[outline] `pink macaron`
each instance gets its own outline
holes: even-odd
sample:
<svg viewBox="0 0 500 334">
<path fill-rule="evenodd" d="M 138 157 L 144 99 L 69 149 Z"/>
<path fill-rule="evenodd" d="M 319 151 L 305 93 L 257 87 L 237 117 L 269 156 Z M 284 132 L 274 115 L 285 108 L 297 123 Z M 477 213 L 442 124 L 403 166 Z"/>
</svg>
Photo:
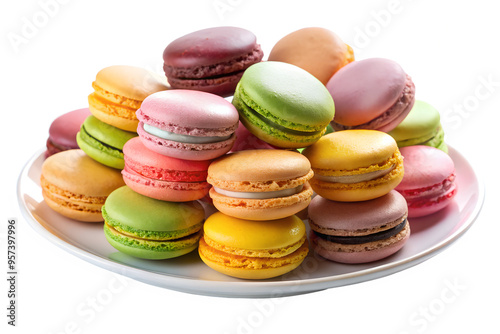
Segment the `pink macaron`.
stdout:
<svg viewBox="0 0 500 334">
<path fill-rule="evenodd" d="M 234 132 L 238 126 L 239 118 L 238 112 L 230 102 L 217 95 L 200 91 L 176 89 L 154 93 L 146 98 L 137 112 L 137 117 L 140 121 L 137 131 L 140 138 L 146 147 L 160 154 L 176 158 L 188 160 L 208 160 L 216 158 L 230 151 L 236 138 Z"/>
<path fill-rule="evenodd" d="M 411 78 L 405 72 L 399 64 L 391 60 L 383 58 L 369 58 L 347 64 L 333 75 L 326 86 L 332 96 L 335 103 L 335 117 L 331 123 L 334 130 L 359 129 L 369 129 L 387 132 L 395 128 L 409 113 L 415 101 L 415 86 Z"/>
<path fill-rule="evenodd" d="M 404 158 L 403 162 L 405 173 L 402 181 L 395 189 L 403 195 L 407 201 L 409 210 L 409 217 L 419 217 L 428 215 L 436 212 L 446 207 L 453 199 L 457 192 L 457 186 L 455 182 L 455 168 L 454 163 L 450 156 L 437 148 L 421 145 L 403 147 L 399 150 Z"/>
<path fill-rule="evenodd" d="M 161 200 L 175 202 L 183 202 L 197 200 L 202 198 L 207 195 L 211 186 L 207 182 L 207 171 L 210 164 L 211 160 L 199 161 L 183 160 L 162 155 L 146 148 L 139 138 L 137 137 L 131 139 L 125 144 L 123 149 L 125 164 L 122 174 L 124 181 L 132 190 L 145 196 Z"/>
<path fill-rule="evenodd" d="M 310 237 L 312 248 L 321 256 L 332 261 L 351 264 L 373 262 L 387 257 L 399 251 L 409 239 L 410 233 L 410 228 L 407 218 L 407 205 L 404 197 L 394 190 L 385 195 L 371 200 L 359 202 L 339 202 L 328 200 L 317 195 L 311 202 L 308 209 L 309 224 L 311 228 Z"/>
<path fill-rule="evenodd" d="M 59 152 L 72 149 L 78 149 L 79 147 L 76 140 L 76 135 L 80 130 L 82 124 L 87 117 L 91 115 L 91 114 L 88 108 L 82 108 L 65 113 L 54 119 L 49 128 L 49 136 L 46 142 L 47 149 L 45 155 L 47 157 Z"/>
<path fill-rule="evenodd" d="M 268 143 L 260 139 L 254 135 L 239 121 L 239 125 L 235 132 L 236 135 L 236 139 L 232 148 L 230 152 L 243 151 L 241 150 L 263 149 L 276 149 L 276 147 L 271 145 Z"/>
</svg>

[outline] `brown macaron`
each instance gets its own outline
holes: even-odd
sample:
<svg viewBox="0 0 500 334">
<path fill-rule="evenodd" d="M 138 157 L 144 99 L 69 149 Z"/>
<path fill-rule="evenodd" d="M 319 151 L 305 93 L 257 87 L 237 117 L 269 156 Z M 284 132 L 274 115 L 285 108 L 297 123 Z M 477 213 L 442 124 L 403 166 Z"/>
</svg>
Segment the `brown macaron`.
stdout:
<svg viewBox="0 0 500 334">
<path fill-rule="evenodd" d="M 110 193 L 121 186 L 125 185 L 120 170 L 105 166 L 94 160 L 87 155 L 80 149 L 75 149 L 58 153 L 51 156 L 45 160 L 42 166 L 41 180 L 42 194 L 48 206 L 55 211 L 66 217 L 80 221 L 93 222 L 100 222 L 104 220 L 101 213 L 101 208 Z"/>
<path fill-rule="evenodd" d="M 341 68 L 354 60 L 354 56 L 352 48 L 343 42 L 341 38 L 336 34 L 328 29 L 317 27 L 308 27 L 293 32 L 285 36 L 276 43 L 269 54 L 268 60 L 273 61 L 279 61 L 295 65 L 309 72 L 324 84 Z"/>
<path fill-rule="evenodd" d="M 248 150 L 231 153 L 216 160 L 209 166 L 207 181 L 213 186 L 209 193 L 215 207 L 220 211 L 230 216 L 243 219 L 256 220 L 270 220 L 283 218 L 294 214 L 306 208 L 310 202 L 313 191 L 307 181 L 312 178 L 313 174 L 308 159 L 296 152 L 283 150 Z"/>
</svg>

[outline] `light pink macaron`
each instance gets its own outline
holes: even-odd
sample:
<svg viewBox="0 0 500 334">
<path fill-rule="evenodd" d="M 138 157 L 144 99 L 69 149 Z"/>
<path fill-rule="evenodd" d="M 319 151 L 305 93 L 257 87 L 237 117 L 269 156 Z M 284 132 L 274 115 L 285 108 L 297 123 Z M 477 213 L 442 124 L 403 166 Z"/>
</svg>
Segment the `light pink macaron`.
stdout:
<svg viewBox="0 0 500 334">
<path fill-rule="evenodd" d="M 428 215 L 436 212 L 446 207 L 451 203 L 457 192 L 455 169 L 454 163 L 450 156 L 437 148 L 421 145 L 403 147 L 399 150 L 404 158 L 403 163 L 405 172 L 402 182 L 394 189 L 403 195 L 407 201 L 409 210 L 409 217 L 419 217 Z"/>
<path fill-rule="evenodd" d="M 312 248 L 321 256 L 332 261 L 351 264 L 373 262 L 387 257 L 399 251 L 409 239 L 410 233 L 410 226 L 407 219 L 407 205 L 405 199 L 397 191 L 392 191 L 386 195 L 372 200 L 359 202 L 336 202 L 317 196 L 311 201 L 308 210 L 309 223 L 311 228 L 310 237 Z"/>
<path fill-rule="evenodd" d="M 123 149 L 125 164 L 122 174 L 124 181 L 132 190 L 145 196 L 161 200 L 175 202 L 183 202 L 197 200 L 202 198 L 207 195 L 211 186 L 207 182 L 207 170 L 212 160 L 197 161 L 185 160 L 165 156 L 150 150 L 146 148 L 139 138 L 135 137 L 126 142 Z"/>
<path fill-rule="evenodd" d="M 235 139 L 235 131 L 238 126 L 239 116 L 237 111 L 231 103 L 223 98 L 214 94 L 199 91 L 178 89 L 164 91 L 152 94 L 145 99 L 136 114 L 140 122 L 137 131 L 142 141 L 147 148 L 163 155 L 186 160 L 207 160 L 214 159 L 228 152 L 233 146 Z"/>
<path fill-rule="evenodd" d="M 393 129 L 404 120 L 412 108 L 415 100 L 415 86 L 411 78 L 405 72 L 399 64 L 391 60 L 383 58 L 370 58 L 350 63 L 343 67 L 332 76 L 326 86 L 332 96 L 335 103 L 335 117 L 331 123 L 334 130 L 359 129 L 369 129 L 387 132 Z"/>
</svg>

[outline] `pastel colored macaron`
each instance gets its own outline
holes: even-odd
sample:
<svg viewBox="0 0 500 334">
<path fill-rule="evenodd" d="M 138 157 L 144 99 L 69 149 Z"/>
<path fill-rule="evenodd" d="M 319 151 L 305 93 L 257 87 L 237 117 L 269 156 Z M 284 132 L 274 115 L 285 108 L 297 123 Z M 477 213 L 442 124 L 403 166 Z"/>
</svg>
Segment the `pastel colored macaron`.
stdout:
<svg viewBox="0 0 500 334">
<path fill-rule="evenodd" d="M 76 136 L 79 147 L 87 154 L 95 160 L 107 166 L 119 169 L 124 169 L 123 145 L 129 140 L 137 136 L 136 132 L 125 131 L 103 122 L 92 115 L 91 114 L 83 123 L 80 130 Z"/>
<path fill-rule="evenodd" d="M 260 62 L 263 57 L 263 52 L 253 33 L 243 28 L 225 26 L 223 27 L 215 27 L 199 30 L 180 37 L 170 43 L 163 51 L 164 71 L 172 87 L 178 89 L 193 89 L 212 93 L 222 96 L 228 96 L 232 95 L 237 84 L 246 68 L 255 63 Z"/>
<path fill-rule="evenodd" d="M 444 131 L 441 125 L 440 118 L 440 114 L 436 108 L 429 104 L 423 101 L 416 100 L 414 105 L 407 117 L 395 128 L 391 131 L 389 133 L 396 141 L 399 147 L 402 147 L 416 145 L 425 145 L 437 148 L 447 153 L 448 149 L 444 139 Z"/>
<path fill-rule="evenodd" d="M 228 152 L 233 146 L 235 139 L 235 131 L 238 126 L 238 113 L 232 104 L 222 97 L 209 93 L 191 90 L 177 89 L 155 93 L 145 99 L 141 107 L 137 112 L 137 116 L 140 122 L 137 130 L 140 137 L 146 147 L 160 154 L 186 160 L 208 160 L 216 158 Z"/>
<path fill-rule="evenodd" d="M 152 93 L 169 89 L 170 87 L 165 77 L 139 67 L 123 65 L 114 65 L 102 69 L 97 73 L 95 81 L 92 84 L 94 91 L 88 96 L 89 108 L 92 114 L 102 121 L 116 127 L 126 131 L 136 131 L 138 125 L 138 121 L 136 115 L 136 110 L 140 107 L 143 100 Z"/>
<path fill-rule="evenodd" d="M 410 237 L 410 226 L 407 219 L 408 211 L 405 199 L 397 191 L 392 191 L 387 194 L 372 200 L 359 202 L 341 202 L 333 201 L 317 196 L 313 199 L 308 209 L 309 223 L 311 230 L 310 234 L 311 248 L 321 256 L 332 261 L 351 264 L 373 262 L 388 257 L 401 249 Z"/>
<path fill-rule="evenodd" d="M 184 255 L 196 249 L 202 233 L 202 228 L 205 216 L 204 210 L 201 204 L 197 202 L 187 202 L 179 203 L 157 200 L 142 195 L 132 190 L 127 186 L 123 186 L 112 192 L 108 197 L 103 207 L 104 227 L 104 234 L 109 243 L 116 249 L 125 254 L 139 258 L 155 260 L 167 259 Z"/>
<path fill-rule="evenodd" d="M 108 195 L 116 189 L 124 185 L 123 179 L 119 170 L 105 166 L 92 159 L 80 149 L 74 149 L 61 152 L 48 157 L 44 162 L 42 166 L 41 177 L 40 181 L 44 200 L 50 208 L 64 216 L 76 220 L 90 222 L 99 222 L 103 221 L 101 210 Z"/>
<path fill-rule="evenodd" d="M 333 75 L 326 85 L 335 102 L 336 112 L 332 125 L 335 130 L 358 129 L 371 129 L 387 132 L 395 128 L 408 114 L 412 108 L 415 98 L 415 86 L 410 76 L 406 74 L 399 64 L 391 60 L 383 58 L 369 58 L 350 63 L 343 67 Z"/>
<path fill-rule="evenodd" d="M 297 66 L 307 71 L 316 77 L 325 85 L 332 76 L 341 68 L 354 60 L 354 56 L 352 48 L 343 42 L 341 38 L 333 32 L 327 29 L 319 27 L 306 27 L 290 33 L 279 40 L 273 47 L 268 58 L 269 61 L 279 61 L 289 63 Z"/>
<path fill-rule="evenodd" d="M 323 84 L 310 73 L 294 65 L 282 62 L 266 61 L 251 66 L 246 70 L 237 86 L 233 99 L 233 103 L 239 111 L 241 121 L 249 131 L 262 140 L 274 146 L 282 148 L 299 148 L 311 145 L 323 135 L 327 126 L 333 118 L 335 113 L 335 105 L 331 96 Z"/>
<path fill-rule="evenodd" d="M 46 142 L 46 149 L 45 158 L 59 152 L 71 149 L 78 149 L 79 147 L 77 143 L 76 136 L 83 122 L 90 114 L 89 108 L 83 108 L 68 112 L 62 115 L 53 120 L 49 128 L 49 136 Z"/>
<path fill-rule="evenodd" d="M 394 139 L 384 132 L 373 130 L 346 130 L 332 133 L 324 136 L 313 145 L 305 149 L 303 153 L 309 160 L 315 175 L 309 182 L 316 193 L 330 200 L 350 202 L 368 200 L 385 195 L 400 183 L 404 174 L 403 159 Z"/>
<path fill-rule="evenodd" d="M 228 154 L 216 160 L 209 166 L 207 181 L 213 186 L 209 193 L 215 207 L 220 211 L 228 215 L 243 219 L 258 220 L 269 220 L 283 218 L 294 214 L 306 208 L 310 201 L 313 192 L 307 181 L 313 176 L 309 161 L 299 153 L 290 151 L 262 149 L 263 150 L 246 150 Z"/>
<path fill-rule="evenodd" d="M 199 244 L 199 254 L 203 262 L 213 269 L 226 275 L 246 279 L 266 279 L 282 275 L 291 271 L 300 265 L 308 253 L 308 244 L 305 226 L 302 220 L 293 215 L 282 219 L 269 221 L 256 221 L 240 219 L 226 215 L 221 212 L 217 212 L 208 217 L 204 225 L 204 232 Z"/>
<path fill-rule="evenodd" d="M 401 152 L 404 158 L 404 164 L 405 174 L 403 180 L 395 189 L 403 195 L 408 203 L 409 213 L 409 217 L 419 217 L 431 214 L 443 209 L 451 203 L 457 192 L 457 186 L 455 182 L 456 175 L 454 163 L 450 156 L 438 149 L 433 147 L 421 145 L 402 147 Z"/>
<path fill-rule="evenodd" d="M 156 199 L 175 202 L 181 202 L 197 200 L 206 196 L 211 186 L 207 182 L 207 171 L 211 160 L 199 161 L 183 160 L 162 155 L 146 148 L 139 138 L 136 137 L 128 141 L 123 148 L 125 163 L 125 167 L 122 172 L 125 183 L 133 190 L 143 195 Z"/>
</svg>

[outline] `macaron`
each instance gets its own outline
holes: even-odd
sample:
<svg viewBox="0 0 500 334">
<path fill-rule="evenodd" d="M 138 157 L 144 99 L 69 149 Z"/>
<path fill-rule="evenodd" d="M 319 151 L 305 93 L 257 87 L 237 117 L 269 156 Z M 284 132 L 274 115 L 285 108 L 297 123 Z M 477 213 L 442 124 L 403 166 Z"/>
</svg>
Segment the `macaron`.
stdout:
<svg viewBox="0 0 500 334">
<path fill-rule="evenodd" d="M 328 200 L 320 196 L 316 196 L 312 201 L 308 209 L 309 223 L 311 230 L 310 235 L 311 249 L 328 260 L 344 263 L 352 264 L 372 262 L 388 257 L 401 249 L 410 237 L 410 226 L 407 218 L 408 212 L 406 201 L 398 192 L 392 191 L 385 195 L 368 201 L 356 202 L 340 202 Z"/>
<path fill-rule="evenodd" d="M 383 58 L 369 58 L 347 64 L 334 74 L 326 85 L 335 102 L 336 112 L 332 125 L 335 130 L 358 129 L 369 129 L 387 132 L 395 128 L 408 114 L 412 108 L 415 98 L 415 86 L 410 76 L 406 74 L 400 65 L 392 60 Z"/>
<path fill-rule="evenodd" d="M 88 108 L 82 108 L 65 113 L 53 120 L 49 128 L 49 136 L 46 142 L 46 148 L 45 157 L 49 157 L 49 156 L 62 151 L 79 148 L 76 138 L 77 133 L 85 119 L 91 114 Z"/>
<path fill-rule="evenodd" d="M 315 176 L 309 181 L 314 191 L 321 196 L 331 200 L 347 202 L 368 200 L 385 195 L 397 186 L 403 178 L 404 172 L 402 157 L 394 139 L 386 133 L 374 130 L 346 130 L 332 133 L 324 136 L 313 145 L 305 149 L 302 153 L 309 159 Z"/>
<path fill-rule="evenodd" d="M 232 104 L 225 99 L 214 94 L 199 91 L 178 89 L 174 89 L 153 94 L 146 98 L 141 107 L 137 112 L 137 116 L 140 122 L 137 130 L 140 137 L 146 147 L 160 154 L 176 158 L 190 160 L 207 160 L 214 159 L 228 152 L 233 146 L 235 139 L 235 131 L 238 126 L 239 117 L 237 111 Z"/>
<path fill-rule="evenodd" d="M 123 186 L 112 192 L 107 198 L 102 210 L 105 222 L 104 227 L 104 234 L 109 243 L 116 249 L 125 254 L 139 258 L 155 260 L 168 259 L 184 255 L 196 249 L 202 233 L 202 228 L 205 216 L 204 210 L 201 204 L 197 202 L 187 202 L 179 203 L 156 200 L 137 193 L 127 186 Z"/>
<path fill-rule="evenodd" d="M 291 271 L 300 265 L 308 253 L 308 244 L 305 226 L 302 220 L 294 215 L 279 220 L 265 221 L 256 221 L 240 219 L 226 215 L 221 212 L 217 212 L 208 217 L 204 225 L 204 232 L 199 244 L 199 254 L 203 262 L 213 269 L 226 275 L 246 279 L 265 279 L 279 276 Z"/>
<path fill-rule="evenodd" d="M 165 74 L 173 88 L 180 89 L 190 89 L 203 91 L 223 96 L 233 95 L 234 90 L 245 69 L 255 63 L 260 62 L 263 57 L 263 52 L 253 33 L 243 28 L 225 26 L 221 27 L 215 27 L 199 30 L 180 37 L 168 44 L 163 53 L 164 67 Z"/>
<path fill-rule="evenodd" d="M 144 99 L 149 95 L 156 92 L 169 89 L 170 87 L 165 77 L 139 67 L 123 65 L 114 65 L 102 69 L 97 73 L 95 81 L 92 84 L 94 91 L 88 96 L 89 108 L 92 114 L 97 118 L 106 123 L 126 131 L 136 131 L 138 125 L 138 121 L 135 114 Z"/>
<path fill-rule="evenodd" d="M 207 171 L 211 160 L 198 161 L 184 160 L 165 156 L 147 149 L 138 137 L 128 140 L 123 149 L 125 163 L 125 167 L 122 172 L 125 183 L 133 190 L 143 195 L 160 200 L 176 202 L 181 202 L 197 200 L 202 198 L 207 195 L 211 186 L 207 182 Z"/>
<path fill-rule="evenodd" d="M 311 145 L 323 135 L 327 126 L 332 120 L 335 114 L 335 105 L 331 96 L 324 85 L 310 73 L 294 65 L 282 62 L 272 61 L 267 61 L 252 65 L 246 70 L 237 86 L 233 99 L 233 103 L 240 114 L 241 121 L 250 132 L 262 140 L 274 146 L 282 148 L 299 148 Z"/>
<path fill-rule="evenodd" d="M 431 105 L 423 101 L 416 100 L 414 105 L 407 117 L 395 128 L 388 133 L 396 140 L 398 147 L 402 147 L 416 145 L 423 145 L 435 147 L 447 153 L 448 152 L 448 148 L 444 140 L 444 131 L 441 125 L 439 111 Z"/>
<path fill-rule="evenodd" d="M 307 27 L 290 33 L 279 40 L 273 47 L 268 58 L 269 61 L 279 61 L 295 65 L 309 72 L 326 85 L 329 79 L 341 68 L 354 60 L 354 56 L 352 48 L 343 42 L 341 38 L 333 32 L 327 29 L 319 27 Z"/>
<path fill-rule="evenodd" d="M 409 217 L 419 217 L 429 215 L 443 209 L 451 203 L 457 192 L 457 186 L 455 182 L 456 176 L 454 163 L 450 156 L 437 148 L 421 145 L 402 147 L 401 152 L 404 158 L 404 164 L 405 174 L 403 180 L 395 189 L 403 195 L 408 203 L 409 213 Z"/>
<path fill-rule="evenodd" d="M 213 201 L 213 205 L 220 211 L 228 215 L 243 219 L 258 220 L 270 220 L 283 218 L 292 215 L 306 208 L 310 201 L 313 192 L 307 181 L 313 176 L 310 163 L 306 158 L 297 152 L 282 150 L 275 150 L 264 149 L 260 150 L 246 150 L 228 154 L 216 160 L 209 166 L 207 181 L 213 186 L 210 190 L 209 194 Z"/>
<path fill-rule="evenodd" d="M 76 137 L 78 145 L 85 153 L 95 160 L 107 166 L 122 170 L 124 167 L 123 146 L 128 140 L 137 136 L 137 132 L 131 132 L 120 129 L 103 122 L 91 115 L 84 121 Z"/>
<path fill-rule="evenodd" d="M 111 168 L 99 163 L 91 158 L 80 149 L 74 149 L 61 152 L 48 157 L 44 162 L 42 166 L 40 182 L 42 190 L 43 197 L 47 205 L 56 212 L 66 217 L 80 221 L 93 222 L 99 222 L 103 221 L 101 209 L 104 204 L 107 197 L 116 189 L 124 185 L 123 179 L 119 170 Z"/>
</svg>

